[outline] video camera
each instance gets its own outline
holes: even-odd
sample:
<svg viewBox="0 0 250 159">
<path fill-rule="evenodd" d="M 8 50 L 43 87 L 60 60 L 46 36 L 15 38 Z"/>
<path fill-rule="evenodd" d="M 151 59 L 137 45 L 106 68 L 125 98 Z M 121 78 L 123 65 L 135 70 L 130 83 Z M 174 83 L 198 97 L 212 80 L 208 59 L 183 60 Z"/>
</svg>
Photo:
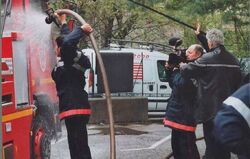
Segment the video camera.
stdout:
<svg viewBox="0 0 250 159">
<path fill-rule="evenodd" d="M 187 62 L 186 57 L 186 50 L 188 49 L 183 49 L 177 48 L 182 44 L 182 40 L 181 39 L 176 37 L 173 37 L 169 39 L 169 45 L 173 47 L 175 53 L 172 53 L 175 55 L 170 54 L 169 56 L 169 60 L 168 63 L 171 64 L 175 65 L 179 65 L 179 63 L 184 62 L 184 63 Z"/>
</svg>

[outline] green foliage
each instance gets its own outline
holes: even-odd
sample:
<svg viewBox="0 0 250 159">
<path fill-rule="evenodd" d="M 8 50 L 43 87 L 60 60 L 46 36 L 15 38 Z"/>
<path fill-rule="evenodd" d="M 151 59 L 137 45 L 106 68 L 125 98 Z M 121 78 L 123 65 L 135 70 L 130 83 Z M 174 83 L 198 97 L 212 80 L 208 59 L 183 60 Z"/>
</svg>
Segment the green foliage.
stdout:
<svg viewBox="0 0 250 159">
<path fill-rule="evenodd" d="M 89 23 L 93 26 L 95 31 L 94 33 L 101 47 L 107 47 L 110 39 L 121 39 L 141 41 L 151 41 L 166 44 L 170 37 L 175 36 L 183 38 L 184 43 L 183 47 L 187 47 L 192 44 L 198 42 L 194 35 L 194 31 L 162 16 L 152 12 L 127 0 L 96 0 L 96 3 L 92 0 L 70 0 L 75 3 L 77 7 L 73 8 Z M 225 46 L 236 55 L 240 57 L 244 57 L 249 56 L 249 42 L 250 38 L 249 29 L 249 0 L 211 0 L 209 1 L 199 0 L 135 0 L 134 1 L 142 3 L 161 12 L 171 16 L 188 24 L 195 27 L 197 23 L 201 23 L 203 31 L 205 31 L 211 28 L 217 28 L 222 30 L 225 35 Z M 67 5 L 69 1 L 63 1 L 55 0 L 51 5 L 54 9 L 63 8 L 68 8 L 73 6 Z"/>
<path fill-rule="evenodd" d="M 249 30 L 249 5 L 250 2 L 247 0 L 241 0 L 237 1 L 233 0 L 213 0 L 209 1 L 199 0 L 192 0 L 186 1 L 182 0 L 180 1 L 168 0 L 166 3 L 166 8 L 170 8 L 178 15 L 182 16 L 183 14 L 188 17 L 183 19 L 192 23 L 197 22 L 201 22 L 204 30 L 212 28 L 219 28 L 224 32 L 225 36 L 225 43 L 226 47 L 230 50 L 236 55 L 240 57 L 245 57 L 249 56 L 249 41 L 250 37 Z M 187 34 L 184 39 L 189 38 Z"/>
</svg>

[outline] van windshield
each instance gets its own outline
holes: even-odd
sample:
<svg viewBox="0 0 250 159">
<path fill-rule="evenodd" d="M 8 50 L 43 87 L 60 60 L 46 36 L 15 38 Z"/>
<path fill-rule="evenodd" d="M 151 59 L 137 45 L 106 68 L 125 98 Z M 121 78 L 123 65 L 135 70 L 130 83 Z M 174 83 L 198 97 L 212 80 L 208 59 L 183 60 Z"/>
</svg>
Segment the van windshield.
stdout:
<svg viewBox="0 0 250 159">
<path fill-rule="evenodd" d="M 167 74 L 165 70 L 165 65 L 166 61 L 162 60 L 158 60 L 157 62 L 157 66 L 159 79 L 161 82 L 167 82 Z"/>
</svg>

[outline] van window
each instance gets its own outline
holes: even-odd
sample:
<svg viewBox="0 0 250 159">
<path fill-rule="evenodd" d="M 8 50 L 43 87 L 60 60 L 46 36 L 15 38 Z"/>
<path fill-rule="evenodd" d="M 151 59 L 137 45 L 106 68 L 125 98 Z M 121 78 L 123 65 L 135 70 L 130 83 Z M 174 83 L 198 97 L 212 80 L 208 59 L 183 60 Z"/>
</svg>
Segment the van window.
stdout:
<svg viewBox="0 0 250 159">
<path fill-rule="evenodd" d="M 162 60 L 158 60 L 157 62 L 157 66 L 159 79 L 161 82 L 167 82 L 167 74 L 165 69 L 165 65 L 166 61 Z"/>
</svg>

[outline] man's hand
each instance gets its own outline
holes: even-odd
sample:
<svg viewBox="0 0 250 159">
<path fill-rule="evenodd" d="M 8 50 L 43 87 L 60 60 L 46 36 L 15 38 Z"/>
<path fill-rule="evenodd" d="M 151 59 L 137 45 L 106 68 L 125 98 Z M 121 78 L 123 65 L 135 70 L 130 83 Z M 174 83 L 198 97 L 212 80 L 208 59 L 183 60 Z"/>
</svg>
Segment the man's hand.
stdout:
<svg viewBox="0 0 250 159">
<path fill-rule="evenodd" d="M 170 70 L 172 70 L 175 66 L 176 65 L 170 64 L 167 62 L 165 64 L 165 69 Z"/>
<path fill-rule="evenodd" d="M 166 69 L 169 68 L 169 65 L 167 61 L 165 64 L 165 67 Z"/>
<path fill-rule="evenodd" d="M 196 25 L 197 28 L 195 32 L 196 35 L 200 34 L 200 30 L 201 26 L 200 23 L 197 23 L 197 27 Z"/>
<path fill-rule="evenodd" d="M 173 70 L 174 71 L 179 69 L 179 67 L 174 67 Z"/>
<path fill-rule="evenodd" d="M 186 63 L 181 62 L 179 65 L 181 67 L 185 66 L 186 65 L 188 64 Z"/>
<path fill-rule="evenodd" d="M 66 18 L 66 14 L 61 14 L 55 13 L 55 15 L 59 21 L 62 25 L 65 24 L 67 24 Z"/>
<path fill-rule="evenodd" d="M 86 23 L 81 26 L 81 27 L 84 32 L 88 34 L 92 32 L 93 30 L 93 28 L 89 25 L 91 24 Z"/>
</svg>

